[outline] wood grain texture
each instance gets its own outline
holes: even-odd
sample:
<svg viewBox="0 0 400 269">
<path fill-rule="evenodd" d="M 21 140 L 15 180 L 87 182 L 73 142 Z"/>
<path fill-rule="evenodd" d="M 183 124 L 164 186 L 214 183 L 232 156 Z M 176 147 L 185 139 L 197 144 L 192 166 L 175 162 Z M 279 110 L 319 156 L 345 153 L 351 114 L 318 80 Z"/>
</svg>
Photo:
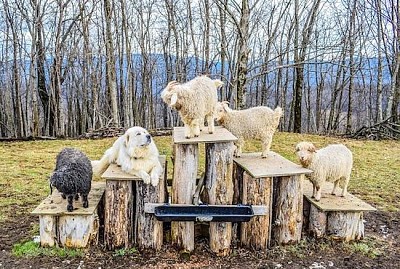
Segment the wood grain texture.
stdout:
<svg viewBox="0 0 400 269">
<path fill-rule="evenodd" d="M 93 215 L 71 216 L 71 215 L 60 216 L 58 222 L 58 232 L 60 245 L 65 247 L 72 248 L 83 248 L 93 244 L 97 244 L 99 235 L 99 219 L 96 213 Z"/>
<path fill-rule="evenodd" d="M 275 177 L 273 180 L 273 202 L 272 231 L 271 235 L 273 244 L 277 245 L 281 245 L 299 242 L 301 238 L 303 211 L 303 182 L 304 174 L 300 175 L 296 175 L 283 177 Z"/>
<path fill-rule="evenodd" d="M 331 238 L 346 241 L 359 240 L 364 238 L 364 231 L 363 212 L 329 212 L 328 214 L 327 235 Z"/>
<path fill-rule="evenodd" d="M 323 211 L 353 212 L 368 211 L 374 211 L 377 209 L 353 195 L 349 193 L 344 197 L 336 195 L 330 195 L 333 188 L 333 183 L 325 182 L 322 187 L 322 193 L 321 200 L 317 201 L 311 197 L 312 193 L 313 185 L 309 180 L 304 180 L 304 194 L 306 199 L 310 201 L 313 205 Z M 337 193 L 341 193 L 341 189 L 338 187 Z"/>
<path fill-rule="evenodd" d="M 196 185 L 196 178 L 197 174 L 199 153 L 198 144 L 175 144 L 174 172 L 174 177 L 172 187 L 172 203 L 179 204 L 192 204 L 192 200 Z M 171 235 L 173 244 L 179 248 L 189 252 L 194 250 L 194 222 L 171 222 Z"/>
<path fill-rule="evenodd" d="M 207 128 L 201 132 L 199 137 L 194 137 L 189 139 L 185 138 L 184 131 L 185 127 L 175 127 L 173 131 L 173 140 L 175 144 L 187 144 L 210 143 L 214 143 L 227 142 L 236 141 L 237 139 L 233 134 L 226 129 L 220 126 L 216 126 L 215 128 L 215 132 L 213 134 L 209 134 Z"/>
<path fill-rule="evenodd" d="M 241 223 L 241 245 L 254 249 L 261 250 L 266 250 L 269 245 L 271 216 L 270 207 L 272 204 L 272 178 L 254 178 L 246 172 L 243 173 L 243 193 L 242 204 L 261 205 L 265 205 L 268 210 L 267 214 L 263 216 L 255 216 L 248 222 Z"/>
<path fill-rule="evenodd" d="M 240 158 L 234 158 L 234 161 L 245 170 L 254 178 L 276 177 L 306 174 L 312 173 L 312 171 L 290 161 L 286 159 L 280 155 L 270 150 L 266 158 L 261 158 L 261 153 L 243 153 Z"/>
<path fill-rule="evenodd" d="M 320 238 L 326 235 L 327 221 L 327 214 L 316 207 L 312 204 L 310 204 L 309 218 L 308 229 L 309 234 L 314 237 L 319 238 Z"/>
<path fill-rule="evenodd" d="M 40 245 L 43 247 L 50 247 L 58 245 L 57 226 L 57 218 L 56 216 L 46 215 L 40 215 L 39 218 Z"/>
<path fill-rule="evenodd" d="M 205 184 L 208 196 L 209 203 L 213 205 L 227 205 L 232 204 L 233 196 L 233 182 L 232 178 L 233 170 L 233 142 L 222 143 L 206 144 L 206 184 Z M 232 248 L 230 248 L 232 237 L 232 223 L 228 222 L 210 222 L 210 247 L 213 252 L 220 256 L 228 256 Z"/>
<path fill-rule="evenodd" d="M 133 198 L 132 181 L 128 180 L 123 181 L 119 180 L 117 181 L 107 181 L 106 185 L 105 200 L 105 224 L 104 239 L 105 245 L 108 250 L 114 250 L 120 248 L 130 248 L 134 242 L 134 231 Z"/>
<path fill-rule="evenodd" d="M 155 187 L 149 184 L 144 184 L 143 181 L 136 181 L 136 203 L 135 218 L 136 216 L 135 231 L 136 231 L 135 236 L 138 247 L 142 249 L 145 248 L 149 248 L 158 250 L 161 249 L 163 242 L 163 222 L 157 220 L 153 214 L 147 214 L 145 211 L 145 203 L 162 203 L 166 202 L 166 195 L 165 188 L 166 180 L 165 171 L 160 177 L 159 184 Z"/>
</svg>

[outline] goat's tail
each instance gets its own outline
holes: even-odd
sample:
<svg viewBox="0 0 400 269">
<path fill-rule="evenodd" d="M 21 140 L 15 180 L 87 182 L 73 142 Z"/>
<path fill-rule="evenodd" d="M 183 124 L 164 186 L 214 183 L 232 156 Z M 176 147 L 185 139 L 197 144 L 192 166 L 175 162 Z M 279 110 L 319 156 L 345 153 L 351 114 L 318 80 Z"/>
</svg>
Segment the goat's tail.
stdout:
<svg viewBox="0 0 400 269">
<path fill-rule="evenodd" d="M 98 176 L 101 176 L 106 170 L 109 166 L 110 164 L 109 159 L 107 155 L 108 154 L 104 154 L 100 160 L 97 160 L 91 161 L 92 166 L 93 170 L 93 173 Z"/>
<path fill-rule="evenodd" d="M 273 120 L 276 126 L 277 127 L 278 127 L 280 119 L 282 116 L 283 111 L 281 107 L 277 106 L 274 111 Z"/>
</svg>

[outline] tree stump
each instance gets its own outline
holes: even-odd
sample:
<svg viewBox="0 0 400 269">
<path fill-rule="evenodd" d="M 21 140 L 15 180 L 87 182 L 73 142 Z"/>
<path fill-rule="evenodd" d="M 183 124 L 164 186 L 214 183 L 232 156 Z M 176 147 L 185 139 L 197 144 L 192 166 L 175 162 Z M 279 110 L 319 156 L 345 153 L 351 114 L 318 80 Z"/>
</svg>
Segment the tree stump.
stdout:
<svg viewBox="0 0 400 269">
<path fill-rule="evenodd" d="M 150 184 L 144 184 L 141 178 L 134 175 L 123 172 L 116 164 L 111 164 L 102 176 L 106 181 L 105 223 L 104 240 L 107 249 L 112 250 L 119 248 L 131 248 L 136 242 L 140 248 L 147 248 L 160 249 L 163 241 L 163 223 L 156 220 L 154 216 L 149 214 L 145 213 L 144 206 L 145 203 L 164 203 L 166 195 L 165 185 L 166 183 L 166 156 L 159 156 L 159 160 L 164 169 L 160 177 L 159 184 L 155 187 Z"/>
<path fill-rule="evenodd" d="M 241 243 L 245 246 L 257 249 L 265 249 L 273 244 L 285 244 L 300 241 L 303 216 L 302 208 L 303 210 L 302 180 L 304 174 L 311 173 L 311 171 L 291 162 L 274 152 L 270 151 L 266 158 L 261 158 L 261 153 L 248 153 L 244 154 L 239 158 L 235 158 L 236 169 L 234 182 L 236 192 L 234 196 L 240 203 L 264 206 L 267 210 L 264 215 L 254 217 L 247 223 L 241 223 Z"/>
<path fill-rule="evenodd" d="M 99 228 L 102 215 L 100 211 L 103 207 L 103 197 L 105 184 L 101 182 L 92 182 L 92 187 L 88 197 L 89 204 L 89 208 L 83 208 L 81 200 L 74 202 L 74 209 L 71 213 L 67 211 L 67 200 L 62 198 L 60 193 L 56 190 L 39 204 L 32 213 L 39 216 L 40 243 L 42 247 L 50 246 L 55 246 L 73 248 L 83 248 L 93 244 L 97 244 L 99 235 Z"/>
<path fill-rule="evenodd" d="M 334 239 L 345 240 L 343 241 L 359 240 L 364 238 L 364 229 L 363 216 L 363 212 L 329 212 L 328 216 L 327 227 L 326 231 L 328 236 Z"/>
<path fill-rule="evenodd" d="M 145 203 L 166 203 L 166 194 L 165 190 L 166 180 L 166 176 L 165 171 L 160 179 L 159 184 L 155 187 L 150 184 L 144 184 L 143 181 L 136 181 L 136 208 L 135 212 L 136 218 L 136 233 L 135 237 L 139 248 L 150 248 L 158 250 L 161 249 L 163 241 L 163 222 L 157 220 L 153 214 L 149 214 L 145 213 Z"/>
<path fill-rule="evenodd" d="M 274 185 L 273 192 L 273 211 L 272 222 L 273 226 L 272 233 L 272 240 L 274 244 L 286 244 L 299 242 L 301 238 L 303 210 L 303 184 L 304 174 L 297 175 L 276 177 L 275 176 L 273 184 Z"/>
<path fill-rule="evenodd" d="M 259 250 L 266 250 L 269 245 L 270 231 L 270 216 L 271 212 L 269 211 L 265 216 L 255 216 L 248 222 L 241 223 L 241 244 L 244 246 Z M 254 178 L 245 171 L 243 174 L 243 191 L 242 204 L 257 205 L 263 205 L 270 209 L 272 205 L 272 178 L 267 177 L 265 178 Z"/>
<path fill-rule="evenodd" d="M 112 250 L 120 248 L 132 248 L 134 241 L 134 222 L 133 201 L 134 197 L 132 187 L 133 189 L 132 181 L 128 180 L 115 180 L 113 181 L 107 181 L 106 184 L 105 209 L 105 233 L 104 237 L 105 245 L 108 250 Z"/>
<path fill-rule="evenodd" d="M 349 193 L 347 193 L 346 197 L 335 196 L 330 194 L 333 187 L 333 183 L 325 182 L 322 188 L 322 196 L 319 202 L 312 198 L 313 188 L 312 184 L 308 181 L 305 181 L 304 188 L 304 197 L 308 204 L 309 204 L 310 210 L 308 219 L 309 223 L 307 232 L 312 236 L 318 238 L 325 236 L 329 236 L 330 238 L 344 241 L 361 240 L 364 236 L 363 212 L 376 210 L 375 208 Z M 341 189 L 337 191 L 340 193 Z"/>
<path fill-rule="evenodd" d="M 233 183 L 232 179 L 233 167 L 233 142 L 227 142 L 223 143 L 214 143 L 206 144 L 206 177 L 205 177 L 209 203 L 213 205 L 228 205 L 232 204 L 233 196 Z M 232 223 L 228 222 L 210 222 L 210 247 L 217 255 L 224 256 L 228 255 L 230 252 L 230 247 L 232 236 Z"/>
<path fill-rule="evenodd" d="M 193 195 L 195 191 L 199 152 L 198 151 L 198 144 L 175 144 L 174 175 L 172 190 L 172 203 L 177 204 L 192 204 Z M 194 222 L 171 222 L 171 235 L 173 244 L 189 252 L 194 250 Z"/>
</svg>

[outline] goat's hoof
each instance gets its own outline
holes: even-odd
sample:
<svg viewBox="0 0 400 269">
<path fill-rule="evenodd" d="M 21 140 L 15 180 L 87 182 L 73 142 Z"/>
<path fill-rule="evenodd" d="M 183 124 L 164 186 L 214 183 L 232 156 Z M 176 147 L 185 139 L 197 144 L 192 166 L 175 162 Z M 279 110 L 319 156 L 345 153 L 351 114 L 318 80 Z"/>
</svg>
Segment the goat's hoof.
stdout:
<svg viewBox="0 0 400 269">
<path fill-rule="evenodd" d="M 61 194 L 61 197 L 64 199 L 66 199 L 66 195 L 65 194 Z"/>
<path fill-rule="evenodd" d="M 72 212 L 74 208 L 73 207 L 72 205 L 67 205 L 67 210 L 68 212 Z"/>
<path fill-rule="evenodd" d="M 194 135 L 194 137 L 199 137 L 199 135 Z"/>
<path fill-rule="evenodd" d="M 190 139 L 192 137 L 188 136 L 185 136 L 186 139 Z"/>
<path fill-rule="evenodd" d="M 79 200 L 79 194 L 76 194 L 74 197 L 74 198 L 76 201 Z"/>
<path fill-rule="evenodd" d="M 268 157 L 266 156 L 262 156 L 264 155 L 260 156 L 264 159 Z"/>
<path fill-rule="evenodd" d="M 335 193 L 331 193 L 331 195 L 335 196 L 336 194 Z"/>
<path fill-rule="evenodd" d="M 83 203 L 83 207 L 86 208 L 90 207 L 89 206 L 89 205 L 88 201 L 84 201 Z"/>
</svg>

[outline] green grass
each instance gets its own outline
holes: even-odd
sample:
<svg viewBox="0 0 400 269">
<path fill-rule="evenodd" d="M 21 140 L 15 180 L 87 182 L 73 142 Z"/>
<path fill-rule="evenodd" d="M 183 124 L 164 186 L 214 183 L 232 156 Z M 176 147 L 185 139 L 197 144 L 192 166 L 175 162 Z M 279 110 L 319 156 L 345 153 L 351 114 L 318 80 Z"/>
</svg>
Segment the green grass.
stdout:
<svg viewBox="0 0 400 269">
<path fill-rule="evenodd" d="M 80 149 L 92 159 L 99 159 L 106 149 L 110 147 L 116 138 L 95 140 L 66 140 L 19 142 L 0 142 L 0 222 L 19 214 L 26 214 L 33 210 L 41 200 L 49 194 L 48 177 L 54 168 L 56 155 L 65 147 L 75 147 Z M 363 141 L 313 135 L 278 132 L 274 137 L 272 150 L 297 163 L 294 148 L 299 141 L 311 141 L 319 148 L 331 143 L 343 143 L 351 149 L 354 155 L 354 164 L 352 178 L 349 185 L 350 192 L 373 204 L 381 210 L 400 211 L 400 158 L 400 141 Z M 170 156 L 172 155 L 172 137 L 155 137 L 155 141 L 161 154 L 167 155 L 168 165 L 168 178 L 172 178 L 172 165 Z M 261 151 L 261 144 L 256 141 L 249 141 L 244 148 L 244 152 Z M 199 175 L 204 169 L 204 146 L 200 146 L 200 158 Z"/>
<path fill-rule="evenodd" d="M 71 249 L 55 247 L 49 247 L 43 248 L 39 246 L 39 244 L 32 241 L 29 241 L 24 243 L 15 244 L 12 250 L 12 254 L 17 257 L 28 257 L 47 256 L 51 256 L 64 258 L 67 257 L 71 258 L 84 256 L 84 252 L 79 249 Z"/>
</svg>

